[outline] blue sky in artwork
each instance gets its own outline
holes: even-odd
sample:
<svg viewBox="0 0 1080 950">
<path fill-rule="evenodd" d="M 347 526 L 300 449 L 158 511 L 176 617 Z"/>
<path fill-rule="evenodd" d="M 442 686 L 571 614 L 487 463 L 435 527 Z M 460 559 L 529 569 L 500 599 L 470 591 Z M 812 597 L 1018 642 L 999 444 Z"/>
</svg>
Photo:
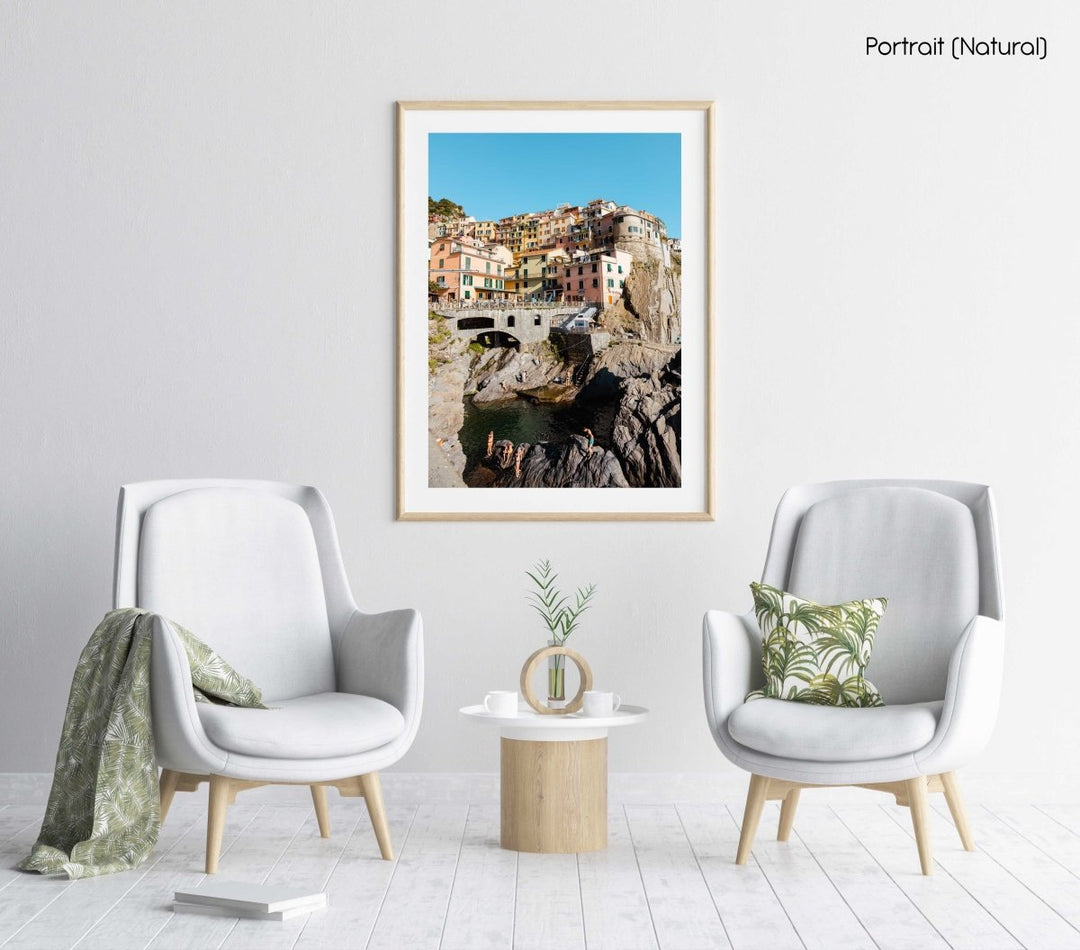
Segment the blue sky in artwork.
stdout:
<svg viewBox="0 0 1080 950">
<path fill-rule="evenodd" d="M 562 203 L 583 204 L 595 198 L 604 198 L 658 215 L 666 224 L 669 237 L 681 237 L 681 137 L 679 133 L 429 133 L 429 194 L 434 198 L 448 198 L 464 207 L 467 214 L 483 221 L 515 214 L 543 210 Z"/>
</svg>

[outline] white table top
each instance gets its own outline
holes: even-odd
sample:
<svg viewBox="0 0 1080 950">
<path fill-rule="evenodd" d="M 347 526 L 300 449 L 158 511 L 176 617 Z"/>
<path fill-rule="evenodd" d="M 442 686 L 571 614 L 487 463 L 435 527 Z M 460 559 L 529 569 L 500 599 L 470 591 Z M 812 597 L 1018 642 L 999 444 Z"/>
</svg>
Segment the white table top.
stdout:
<svg viewBox="0 0 1080 950">
<path fill-rule="evenodd" d="M 580 712 L 568 714 L 539 714 L 526 704 L 520 703 L 517 716 L 500 716 L 487 711 L 481 703 L 460 708 L 459 713 L 466 718 L 499 726 L 503 735 L 509 738 L 532 738 L 553 741 L 563 740 L 568 741 L 605 736 L 609 728 L 635 724 L 647 718 L 649 710 L 644 707 L 624 704 L 611 716 L 599 717 L 586 716 Z"/>
</svg>

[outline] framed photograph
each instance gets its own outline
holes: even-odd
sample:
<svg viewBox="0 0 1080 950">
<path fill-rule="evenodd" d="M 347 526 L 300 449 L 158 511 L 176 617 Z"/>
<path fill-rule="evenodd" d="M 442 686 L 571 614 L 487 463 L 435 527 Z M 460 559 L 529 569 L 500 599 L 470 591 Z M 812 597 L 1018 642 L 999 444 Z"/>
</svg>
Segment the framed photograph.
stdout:
<svg viewBox="0 0 1080 950">
<path fill-rule="evenodd" d="M 412 520 L 618 520 L 711 520 L 713 516 L 712 431 L 713 188 L 714 102 L 399 102 L 398 107 L 398 518 Z"/>
</svg>

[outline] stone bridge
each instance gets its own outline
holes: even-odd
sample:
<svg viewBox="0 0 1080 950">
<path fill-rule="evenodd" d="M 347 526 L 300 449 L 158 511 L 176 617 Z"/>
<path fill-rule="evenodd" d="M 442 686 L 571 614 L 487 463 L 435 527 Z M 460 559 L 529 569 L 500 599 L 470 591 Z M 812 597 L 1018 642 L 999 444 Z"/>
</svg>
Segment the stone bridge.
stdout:
<svg viewBox="0 0 1080 950">
<path fill-rule="evenodd" d="M 498 308 L 494 307 L 433 308 L 434 312 L 444 318 L 450 328 L 458 337 L 473 339 L 485 346 L 513 346 L 519 343 L 539 342 L 548 338 L 553 325 L 557 327 L 570 316 L 581 311 L 581 304 L 565 305 L 533 304 Z"/>
</svg>

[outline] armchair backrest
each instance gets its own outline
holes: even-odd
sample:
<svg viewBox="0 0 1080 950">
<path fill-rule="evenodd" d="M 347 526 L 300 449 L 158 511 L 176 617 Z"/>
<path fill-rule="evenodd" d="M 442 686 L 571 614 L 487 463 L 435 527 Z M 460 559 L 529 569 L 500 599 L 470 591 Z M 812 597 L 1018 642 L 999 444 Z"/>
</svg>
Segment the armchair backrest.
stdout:
<svg viewBox="0 0 1080 950">
<path fill-rule="evenodd" d="M 336 689 L 331 628 L 339 628 L 353 608 L 329 509 L 321 494 L 312 488 L 278 483 L 232 480 L 176 480 L 123 486 L 118 507 L 114 605 L 147 607 L 186 627 L 261 688 L 267 699 L 282 699 Z"/>
<path fill-rule="evenodd" d="M 951 653 L 965 627 L 978 613 L 1001 620 L 1001 589 L 992 495 L 988 486 L 955 482 L 908 480 L 870 480 L 827 483 L 794 487 L 783 496 L 776 513 L 762 581 L 818 603 L 832 604 L 869 597 L 886 596 L 890 602 L 879 627 L 867 675 L 889 705 L 943 699 Z"/>
</svg>

